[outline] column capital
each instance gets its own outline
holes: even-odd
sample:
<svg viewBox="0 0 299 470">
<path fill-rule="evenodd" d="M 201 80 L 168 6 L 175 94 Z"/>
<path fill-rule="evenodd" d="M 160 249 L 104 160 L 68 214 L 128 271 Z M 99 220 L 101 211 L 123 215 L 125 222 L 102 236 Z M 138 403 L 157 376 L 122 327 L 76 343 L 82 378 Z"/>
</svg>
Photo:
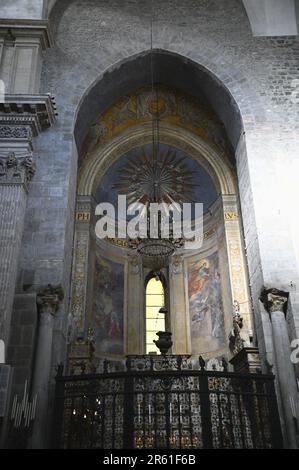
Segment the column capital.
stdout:
<svg viewBox="0 0 299 470">
<path fill-rule="evenodd" d="M 275 312 L 282 312 L 286 315 L 289 293 L 280 290 L 275 288 L 270 289 L 264 289 L 261 294 L 260 299 L 264 305 L 265 309 L 267 310 L 270 315 Z"/>
<path fill-rule="evenodd" d="M 63 289 L 61 285 L 54 286 L 50 284 L 40 290 L 37 294 L 37 304 L 38 310 L 40 314 L 46 312 L 47 312 L 54 316 L 58 309 L 60 304 L 64 298 L 64 293 Z"/>
<path fill-rule="evenodd" d="M 34 176 L 36 170 L 36 166 L 31 154 L 20 157 L 16 156 L 15 152 L 9 151 L 6 157 L 0 157 L 0 185 L 16 185 L 20 184 L 24 186 L 26 190 L 28 188 L 28 184 Z"/>
</svg>

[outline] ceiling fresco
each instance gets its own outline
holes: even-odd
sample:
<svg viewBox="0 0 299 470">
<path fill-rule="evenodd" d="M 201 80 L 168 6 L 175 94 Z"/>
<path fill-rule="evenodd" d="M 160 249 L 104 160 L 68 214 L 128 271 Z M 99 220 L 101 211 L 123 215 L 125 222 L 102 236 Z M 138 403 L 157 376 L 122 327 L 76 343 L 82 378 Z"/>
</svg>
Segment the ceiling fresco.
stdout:
<svg viewBox="0 0 299 470">
<path fill-rule="evenodd" d="M 85 140 L 80 153 L 80 161 L 97 147 L 104 145 L 115 137 L 121 134 L 132 126 L 141 126 L 147 123 L 151 123 L 158 118 L 161 123 L 166 123 L 183 128 L 197 135 L 219 152 L 229 155 L 230 150 L 225 130 L 223 125 L 215 113 L 201 101 L 180 91 L 161 86 L 157 86 L 154 92 L 149 88 L 143 88 L 124 96 L 102 114 L 92 126 Z"/>
</svg>

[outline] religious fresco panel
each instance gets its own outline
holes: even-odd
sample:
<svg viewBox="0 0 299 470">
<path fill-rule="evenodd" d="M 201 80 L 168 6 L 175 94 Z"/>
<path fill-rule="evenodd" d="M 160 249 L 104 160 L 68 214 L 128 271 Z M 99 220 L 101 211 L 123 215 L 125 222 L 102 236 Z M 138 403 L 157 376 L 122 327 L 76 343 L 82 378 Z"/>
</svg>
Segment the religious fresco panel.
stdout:
<svg viewBox="0 0 299 470">
<path fill-rule="evenodd" d="M 96 355 L 104 354 L 121 355 L 124 353 L 124 317 L 123 313 L 124 309 L 124 267 L 123 265 L 104 258 L 97 254 L 95 259 L 94 274 L 93 301 L 93 313 L 92 317 L 94 333 L 95 351 Z"/>
<path fill-rule="evenodd" d="M 220 349 L 225 343 L 223 306 L 222 304 L 221 283 L 219 269 L 218 252 L 209 256 L 195 260 L 190 261 L 188 267 L 188 284 L 189 304 L 190 324 L 191 330 L 192 354 L 200 354 L 208 351 Z"/>
</svg>

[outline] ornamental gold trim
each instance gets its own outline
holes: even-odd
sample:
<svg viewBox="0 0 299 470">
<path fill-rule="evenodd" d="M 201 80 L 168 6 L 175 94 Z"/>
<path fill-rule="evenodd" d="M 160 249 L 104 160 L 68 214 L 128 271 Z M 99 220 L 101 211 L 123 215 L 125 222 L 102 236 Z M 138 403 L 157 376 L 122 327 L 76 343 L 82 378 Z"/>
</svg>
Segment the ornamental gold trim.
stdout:
<svg viewBox="0 0 299 470">
<path fill-rule="evenodd" d="M 225 211 L 224 216 L 225 221 L 231 221 L 238 220 L 239 218 L 239 216 L 237 212 L 226 212 Z"/>
</svg>

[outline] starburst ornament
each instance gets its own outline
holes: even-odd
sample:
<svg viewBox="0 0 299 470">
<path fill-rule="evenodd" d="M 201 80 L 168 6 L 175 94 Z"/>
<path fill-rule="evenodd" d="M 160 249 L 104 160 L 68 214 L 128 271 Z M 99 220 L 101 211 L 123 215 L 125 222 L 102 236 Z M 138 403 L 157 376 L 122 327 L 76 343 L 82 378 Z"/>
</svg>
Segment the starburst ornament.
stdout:
<svg viewBox="0 0 299 470">
<path fill-rule="evenodd" d="M 144 266 L 154 269 L 161 269 L 169 264 L 170 257 L 174 254 L 175 250 L 183 246 L 184 240 L 172 237 L 171 229 L 169 238 L 163 238 L 161 229 L 162 219 L 158 221 L 158 238 L 151 238 L 150 221 L 150 207 L 151 203 L 158 203 L 162 205 L 166 215 L 169 215 L 169 207 L 181 209 L 183 203 L 192 202 L 194 191 L 198 184 L 196 181 L 194 173 L 191 172 L 186 162 L 186 157 L 178 156 L 175 149 L 158 150 L 154 151 L 154 146 L 150 151 L 144 147 L 141 150 L 141 157 L 129 159 L 126 165 L 120 170 L 118 181 L 112 186 L 121 194 L 126 194 L 128 203 L 136 206 L 136 209 L 140 203 L 144 205 L 148 223 L 148 237 L 144 239 L 133 240 L 130 246 L 138 252 L 142 260 Z"/>
<path fill-rule="evenodd" d="M 193 202 L 193 197 L 194 191 L 198 184 L 193 173 L 191 172 L 186 163 L 186 157 L 179 157 L 175 149 L 168 149 L 158 151 L 156 160 L 152 153 L 143 146 L 141 156 L 135 159 L 131 158 L 120 172 L 118 180 L 113 186 L 120 194 L 127 194 L 128 204 L 141 203 L 147 207 L 153 202 L 168 204 L 177 204 L 181 205 L 188 202 Z"/>
</svg>

